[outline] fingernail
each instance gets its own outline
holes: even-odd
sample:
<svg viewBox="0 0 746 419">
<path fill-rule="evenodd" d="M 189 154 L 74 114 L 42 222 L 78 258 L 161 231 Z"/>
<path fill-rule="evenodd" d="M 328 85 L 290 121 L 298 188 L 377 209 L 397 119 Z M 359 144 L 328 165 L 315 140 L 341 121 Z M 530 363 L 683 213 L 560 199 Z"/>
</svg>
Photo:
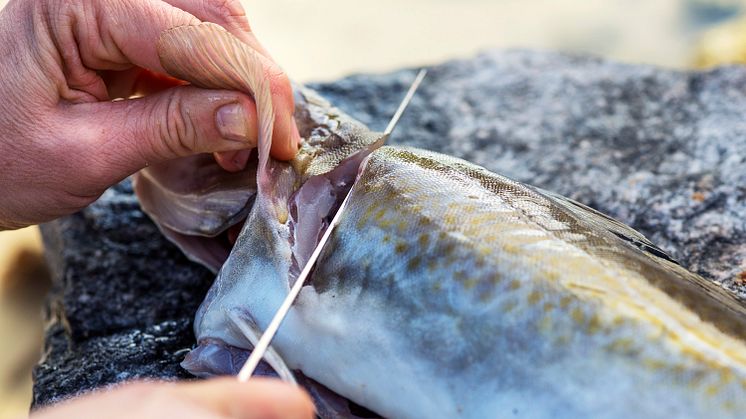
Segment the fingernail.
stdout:
<svg viewBox="0 0 746 419">
<path fill-rule="evenodd" d="M 243 108 L 240 104 L 235 103 L 226 105 L 219 108 L 216 114 L 216 126 L 222 137 L 229 140 L 238 141 L 248 141 L 248 124 L 246 114 Z"/>
</svg>

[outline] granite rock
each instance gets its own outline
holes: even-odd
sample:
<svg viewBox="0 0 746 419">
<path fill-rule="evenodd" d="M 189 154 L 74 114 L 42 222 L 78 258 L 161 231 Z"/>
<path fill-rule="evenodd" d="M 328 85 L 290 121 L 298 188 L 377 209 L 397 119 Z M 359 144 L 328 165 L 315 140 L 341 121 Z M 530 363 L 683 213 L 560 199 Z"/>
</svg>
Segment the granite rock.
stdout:
<svg viewBox="0 0 746 419">
<path fill-rule="evenodd" d="M 163 238 L 158 230 L 140 210 L 130 184 L 127 180 L 105 192 L 97 202 L 81 212 L 42 226 L 42 232 L 53 279 L 53 287 L 48 306 L 50 321 L 46 334 L 46 354 L 34 372 L 34 406 L 43 405 L 102 386 L 137 378 L 181 379 L 190 377 L 178 364 L 193 343 L 192 317 L 213 279 L 210 271 L 188 261 L 178 250 Z"/>
<path fill-rule="evenodd" d="M 467 60 L 449 62 L 432 68 L 392 137 L 391 144 L 415 146 L 462 157 L 503 175 L 566 195 L 606 213 L 638 229 L 686 267 L 746 298 L 746 87 L 746 67 L 726 67 L 707 72 L 679 72 L 647 66 L 620 64 L 590 57 L 527 51 L 492 51 Z M 193 342 L 191 319 L 212 280 L 212 274 L 183 257 L 139 210 L 128 180 L 106 192 L 95 204 L 81 212 L 42 227 L 56 283 L 49 310 L 53 321 L 47 335 L 48 354 L 36 370 L 35 405 L 42 405 L 86 390 L 134 378 L 186 379 L 187 375 L 177 364 Z M 328 83 L 311 85 L 337 106 L 374 128 L 382 131 L 414 75 L 413 69 L 378 75 L 359 75 Z"/>
</svg>

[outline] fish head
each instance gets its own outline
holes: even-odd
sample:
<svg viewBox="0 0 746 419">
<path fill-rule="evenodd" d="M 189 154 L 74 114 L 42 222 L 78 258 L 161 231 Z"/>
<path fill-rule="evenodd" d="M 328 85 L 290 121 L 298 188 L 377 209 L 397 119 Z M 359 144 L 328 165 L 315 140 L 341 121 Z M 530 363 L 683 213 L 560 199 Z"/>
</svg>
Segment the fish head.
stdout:
<svg viewBox="0 0 746 419">
<path fill-rule="evenodd" d="M 270 299 L 264 307 L 278 306 L 307 260 L 333 213 L 353 183 L 360 163 L 385 140 L 383 134 L 370 131 L 367 127 L 332 106 L 313 91 L 297 86 L 295 90 L 295 117 L 302 139 L 296 158 L 287 162 L 274 160 L 269 155 L 273 116 L 271 95 L 261 72 L 259 60 L 252 51 L 217 26 L 205 24 L 178 28 L 163 35 L 159 51 L 163 65 L 173 76 L 188 80 L 198 86 L 210 88 L 231 88 L 251 93 L 256 102 L 259 129 L 258 146 L 245 170 L 235 173 L 223 172 L 209 154 L 172 161 L 146 169 L 135 178 L 135 189 L 143 208 L 165 234 L 192 259 L 221 272 L 195 317 L 195 330 L 201 345 L 185 362 L 185 366 L 197 375 L 233 372 L 239 355 L 251 347 L 259 329 L 254 316 L 265 313 L 247 312 L 245 302 L 250 296 L 263 295 Z"/>
<path fill-rule="evenodd" d="M 280 305 L 344 197 L 355 181 L 358 169 L 369 154 L 383 144 L 385 135 L 373 132 L 332 106 L 308 89 L 296 87 L 295 118 L 303 139 L 296 157 L 290 162 L 275 161 L 269 155 L 273 119 L 271 94 L 256 53 L 216 25 L 204 23 L 171 29 L 162 35 L 158 47 L 162 65 L 172 76 L 187 80 L 198 87 L 241 90 L 252 95 L 257 105 L 258 123 L 258 146 L 245 170 L 236 174 L 222 173 L 210 156 L 201 156 L 149 169 L 137 177 L 135 186 L 143 208 L 169 238 L 193 259 L 219 271 L 216 281 L 196 315 L 194 325 L 199 344 L 185 359 L 181 366 L 198 376 L 236 374 L 266 324 L 262 321 Z M 347 403 L 328 404 L 333 398 L 327 394 L 316 401 L 319 411 L 345 412 Z M 196 179 L 198 165 L 203 165 L 211 175 L 210 180 Z M 246 303 L 250 300 L 263 302 L 249 309 Z M 283 374 L 278 365 L 272 364 L 276 372 Z M 270 347 L 267 358 L 274 358 Z M 259 366 L 259 371 L 267 371 L 266 366 Z"/>
<path fill-rule="evenodd" d="M 298 88 L 296 99 L 296 119 L 303 139 L 297 157 L 290 162 L 270 161 L 267 175 L 273 179 L 256 197 L 241 231 L 213 286 L 195 317 L 195 331 L 201 346 L 187 357 L 183 366 L 193 372 L 203 375 L 207 369 L 217 373 L 230 371 L 235 373 L 236 348 L 250 349 L 255 342 L 236 324 L 236 317 L 258 331 L 267 326 L 259 321 L 268 317 L 273 309 L 279 306 L 306 263 L 334 214 L 356 179 L 359 168 L 365 159 L 383 143 L 383 134 L 371 131 L 362 124 L 335 108 L 310 89 Z M 260 294 L 265 303 L 248 311 L 246 303 Z M 225 351 L 218 351 L 220 344 L 215 342 L 222 342 Z"/>
</svg>

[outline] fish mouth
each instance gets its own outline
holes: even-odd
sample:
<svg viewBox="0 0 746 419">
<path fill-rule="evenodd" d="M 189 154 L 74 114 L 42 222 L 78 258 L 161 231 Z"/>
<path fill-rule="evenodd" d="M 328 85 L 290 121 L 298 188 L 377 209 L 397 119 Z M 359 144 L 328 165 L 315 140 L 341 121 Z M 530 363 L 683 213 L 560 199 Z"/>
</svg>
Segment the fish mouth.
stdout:
<svg viewBox="0 0 746 419">
<path fill-rule="evenodd" d="M 240 307 L 227 308 L 222 306 L 221 310 L 225 323 L 221 323 L 219 333 L 206 333 L 198 338 L 198 346 L 190 351 L 186 356 L 181 364 L 184 369 L 199 377 L 208 377 L 218 375 L 237 375 L 260 339 L 262 332 L 249 312 Z M 297 384 L 291 370 L 271 345 L 264 354 L 262 367 L 257 370 L 259 375 L 267 375 L 281 378 L 285 381 Z M 199 324 L 199 314 L 195 323 Z"/>
</svg>

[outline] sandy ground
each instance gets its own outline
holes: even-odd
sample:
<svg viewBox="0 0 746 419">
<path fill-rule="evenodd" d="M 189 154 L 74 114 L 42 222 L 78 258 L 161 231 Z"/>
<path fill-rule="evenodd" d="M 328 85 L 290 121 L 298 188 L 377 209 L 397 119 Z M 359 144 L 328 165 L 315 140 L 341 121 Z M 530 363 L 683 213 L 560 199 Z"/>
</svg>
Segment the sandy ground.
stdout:
<svg viewBox="0 0 746 419">
<path fill-rule="evenodd" d="M 622 61 L 685 68 L 694 64 L 707 65 L 746 59 L 746 21 L 734 20 L 713 31 L 709 29 L 743 9 L 742 0 L 423 0 L 344 1 L 340 0 L 243 0 L 254 31 L 292 78 L 298 81 L 329 80 L 354 72 L 381 72 L 403 66 L 416 66 L 471 55 L 480 50 L 494 47 L 547 49 L 591 53 Z M 39 314 L 40 295 L 46 288 L 41 262 L 38 230 L 32 228 L 14 232 L 0 232 L 0 343 L 0 418 L 25 414 L 30 398 L 30 368 L 38 358 L 42 327 Z M 0 0 L 1 8 L 8 0 Z"/>
</svg>

